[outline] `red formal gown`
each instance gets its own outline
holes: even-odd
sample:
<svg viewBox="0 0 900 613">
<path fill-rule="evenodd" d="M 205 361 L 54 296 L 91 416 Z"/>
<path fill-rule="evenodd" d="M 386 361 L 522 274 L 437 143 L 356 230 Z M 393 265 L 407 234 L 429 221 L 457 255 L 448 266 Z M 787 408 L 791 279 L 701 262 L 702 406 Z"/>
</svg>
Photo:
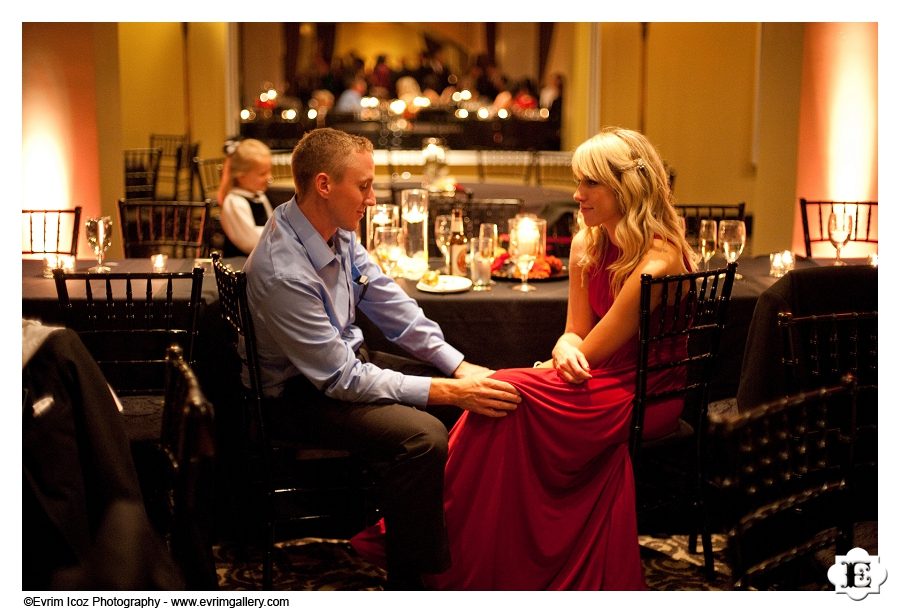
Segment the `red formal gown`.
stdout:
<svg viewBox="0 0 900 613">
<path fill-rule="evenodd" d="M 452 563 L 450 570 L 425 578 L 429 588 L 452 590 L 632 590 L 645 588 L 637 538 L 634 480 L 627 445 L 634 391 L 637 344 L 636 337 L 592 372 L 593 378 L 578 386 L 561 381 L 554 369 L 501 369 L 492 376 L 512 383 L 520 392 L 523 400 L 515 412 L 499 419 L 466 412 L 451 432 L 445 484 L 445 508 Z M 648 408 L 644 435 L 650 438 L 673 431 L 683 404 L 678 400 Z M 606 267 L 618 255 L 611 247 L 598 274 L 589 283 L 591 308 L 601 318 L 612 304 Z M 365 556 L 378 557 L 378 537 L 383 524 L 358 535 L 352 543 Z M 649 382 L 650 388 L 661 389 L 672 384 L 658 379 Z"/>
</svg>

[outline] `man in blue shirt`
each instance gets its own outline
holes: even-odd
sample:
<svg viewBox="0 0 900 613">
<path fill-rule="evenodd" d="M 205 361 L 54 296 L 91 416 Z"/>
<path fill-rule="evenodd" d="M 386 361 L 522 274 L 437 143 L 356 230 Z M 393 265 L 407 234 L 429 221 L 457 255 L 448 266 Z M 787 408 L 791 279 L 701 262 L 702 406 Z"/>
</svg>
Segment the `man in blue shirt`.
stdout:
<svg viewBox="0 0 900 613">
<path fill-rule="evenodd" d="M 359 113 L 362 108 L 361 102 L 363 96 L 366 92 L 368 85 L 364 78 L 356 77 L 341 94 L 338 98 L 334 106 L 333 111 L 337 113 Z"/>
<path fill-rule="evenodd" d="M 489 378 L 490 370 L 465 362 L 461 353 L 445 342 L 439 326 L 425 317 L 419 305 L 373 263 L 354 232 L 367 207 L 375 205 L 373 148 L 369 140 L 325 127 L 306 133 L 291 155 L 296 197 L 276 208 L 245 265 L 248 297 L 256 333 L 264 394 L 286 399 L 273 427 L 280 432 L 313 432 L 317 441 L 357 450 L 388 465 L 382 479 L 389 581 L 398 586 L 416 586 L 421 574 L 444 571 L 450 564 L 443 515 L 443 475 L 448 439 L 446 426 L 423 408 L 451 405 L 498 419 L 515 409 L 521 397 L 511 384 Z M 354 323 L 357 308 L 388 338 L 416 360 L 366 350 L 361 329 Z"/>
</svg>

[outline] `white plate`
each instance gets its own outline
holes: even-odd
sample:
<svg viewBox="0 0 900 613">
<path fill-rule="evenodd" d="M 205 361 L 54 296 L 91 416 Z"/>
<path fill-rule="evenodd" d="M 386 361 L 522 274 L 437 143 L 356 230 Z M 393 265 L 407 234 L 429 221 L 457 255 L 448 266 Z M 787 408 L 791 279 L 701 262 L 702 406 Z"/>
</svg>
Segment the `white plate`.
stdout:
<svg viewBox="0 0 900 613">
<path fill-rule="evenodd" d="M 438 284 L 434 285 L 427 285 L 421 281 L 415 286 L 418 290 L 431 293 L 454 293 L 468 291 L 472 285 L 471 279 L 463 277 L 450 275 L 440 275 Z"/>
</svg>

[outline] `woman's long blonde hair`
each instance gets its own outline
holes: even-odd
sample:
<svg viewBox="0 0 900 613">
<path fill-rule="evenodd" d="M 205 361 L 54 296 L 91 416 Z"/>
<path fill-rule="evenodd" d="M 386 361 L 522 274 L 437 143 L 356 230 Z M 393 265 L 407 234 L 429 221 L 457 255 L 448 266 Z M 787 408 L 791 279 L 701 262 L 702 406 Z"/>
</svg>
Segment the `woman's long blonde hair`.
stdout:
<svg viewBox="0 0 900 613">
<path fill-rule="evenodd" d="M 697 258 L 685 239 L 682 224 L 674 208 L 666 170 L 656 150 L 641 133 L 617 127 L 607 127 L 578 147 L 573 155 L 572 166 L 576 179 L 588 178 L 612 189 L 622 218 L 615 228 L 616 241 L 621 250 L 620 256 L 609 268 L 612 274 L 610 283 L 613 295 L 617 295 L 625 281 L 651 247 L 654 237 L 660 237 L 678 248 L 693 268 Z M 583 268 L 583 282 L 595 273 L 609 241 L 603 226 L 586 227 L 579 214 L 579 232 L 585 240 L 585 252 L 579 263 Z"/>
</svg>

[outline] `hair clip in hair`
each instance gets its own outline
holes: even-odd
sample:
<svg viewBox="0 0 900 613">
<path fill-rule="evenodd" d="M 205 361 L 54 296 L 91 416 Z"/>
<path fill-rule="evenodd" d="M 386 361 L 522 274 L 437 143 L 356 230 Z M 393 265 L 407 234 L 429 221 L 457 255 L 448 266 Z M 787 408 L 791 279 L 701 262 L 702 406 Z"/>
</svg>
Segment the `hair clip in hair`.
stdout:
<svg viewBox="0 0 900 613">
<path fill-rule="evenodd" d="M 242 139 L 239 138 L 230 138 L 225 141 L 223 147 L 223 151 L 226 156 L 232 156 L 237 148 Z"/>
<path fill-rule="evenodd" d="M 637 170 L 642 172 L 645 171 L 645 164 L 643 159 L 639 157 L 635 161 L 635 167 Z"/>
</svg>

